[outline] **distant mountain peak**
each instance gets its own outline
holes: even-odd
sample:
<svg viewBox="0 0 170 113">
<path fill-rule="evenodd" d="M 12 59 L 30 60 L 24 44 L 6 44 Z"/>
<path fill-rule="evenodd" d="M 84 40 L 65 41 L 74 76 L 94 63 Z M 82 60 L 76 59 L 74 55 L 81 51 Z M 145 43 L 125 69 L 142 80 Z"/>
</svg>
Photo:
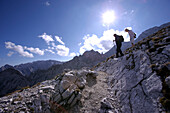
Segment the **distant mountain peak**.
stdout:
<svg viewBox="0 0 170 113">
<path fill-rule="evenodd" d="M 14 67 L 8 64 L 5 65 L 0 68 L 0 72 L 10 68 L 14 68 Z"/>
<path fill-rule="evenodd" d="M 93 49 L 89 51 L 85 51 L 83 54 L 83 56 L 89 57 L 93 56 L 94 58 L 94 55 L 99 55 L 101 54 L 97 51 L 94 51 Z"/>
</svg>

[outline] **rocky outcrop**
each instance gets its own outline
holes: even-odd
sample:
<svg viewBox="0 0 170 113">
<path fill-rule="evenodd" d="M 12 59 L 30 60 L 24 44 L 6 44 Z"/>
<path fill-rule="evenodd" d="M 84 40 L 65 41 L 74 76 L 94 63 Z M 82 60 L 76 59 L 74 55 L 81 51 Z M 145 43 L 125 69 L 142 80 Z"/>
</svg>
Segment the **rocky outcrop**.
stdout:
<svg viewBox="0 0 170 113">
<path fill-rule="evenodd" d="M 62 108 L 67 109 L 65 110 L 70 110 L 70 108 L 74 106 L 80 100 L 82 96 L 82 92 L 86 84 L 87 85 L 93 85 L 95 82 L 96 78 L 98 74 L 96 72 L 88 70 L 81 70 L 79 71 L 71 71 L 67 72 L 62 75 L 61 75 L 56 79 L 56 83 L 57 83 L 55 86 L 55 93 L 53 93 L 51 98 L 50 100 L 51 104 L 50 105 L 53 112 L 58 112 L 62 110 Z"/>
<path fill-rule="evenodd" d="M 49 102 L 50 96 L 54 91 L 54 87 L 56 84 L 55 80 L 54 79 L 52 80 L 48 80 L 41 83 L 39 83 L 30 88 L 31 87 L 26 87 L 21 90 L 15 92 L 7 96 L 2 97 L 0 100 L 0 112 L 3 113 L 9 112 L 24 113 L 30 112 L 30 113 L 34 112 L 35 113 L 50 113 L 50 109 Z"/>
<path fill-rule="evenodd" d="M 134 41 L 137 42 L 138 42 L 151 35 L 157 32 L 163 28 L 170 26 L 170 22 L 169 22 L 167 23 L 166 23 L 160 26 L 156 26 L 146 30 L 139 35 L 139 37 Z"/>
<path fill-rule="evenodd" d="M 125 55 L 124 57 L 117 60 L 111 59 L 110 59 L 105 63 L 101 64 L 101 65 L 97 70 L 103 71 L 108 73 L 112 76 L 109 77 L 109 81 L 111 89 L 112 97 L 111 97 L 113 101 L 112 104 L 113 107 L 116 111 L 121 112 L 133 113 L 140 112 L 146 113 L 147 112 L 159 112 L 159 99 L 162 95 L 161 91 L 162 89 L 162 83 L 160 79 L 156 74 L 157 73 L 152 73 L 152 69 L 150 68 L 149 70 L 150 62 L 148 57 L 144 52 L 140 51 L 138 51 L 131 54 Z"/>
<path fill-rule="evenodd" d="M 2 97 L 0 100 L 0 112 L 26 112 L 45 113 L 58 112 L 62 111 L 63 112 L 68 111 L 72 109 L 72 111 L 75 111 L 74 105 L 78 103 L 80 100 L 82 96 L 82 92 L 84 95 L 83 89 L 84 89 L 86 85 L 92 86 L 95 82 L 96 78 L 98 75 L 95 71 L 85 70 L 84 69 L 78 71 L 74 70 L 67 72 L 57 76 L 55 79 L 45 81 L 37 84 L 32 87 L 26 87 L 7 96 Z"/>
<path fill-rule="evenodd" d="M 169 110 L 170 88 L 168 87 L 168 83 L 170 72 L 170 52 L 169 48 L 170 40 L 170 26 L 162 29 L 158 32 L 144 39 L 136 44 L 134 48 L 130 48 L 125 51 L 125 56 L 115 60 L 114 56 L 107 59 L 107 61 L 100 64 L 98 66 L 96 69 L 98 71 L 103 71 L 111 75 L 109 78 L 109 84 L 111 88 L 112 100 L 111 104 L 116 111 L 120 112 L 135 113 L 137 112 L 146 113 L 167 111 Z"/>
</svg>

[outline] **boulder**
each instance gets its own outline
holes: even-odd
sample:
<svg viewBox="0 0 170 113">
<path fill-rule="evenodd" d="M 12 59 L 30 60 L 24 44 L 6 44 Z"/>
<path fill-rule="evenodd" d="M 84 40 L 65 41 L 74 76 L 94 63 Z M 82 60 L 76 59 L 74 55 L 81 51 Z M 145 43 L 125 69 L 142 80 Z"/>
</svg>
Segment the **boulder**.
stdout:
<svg viewBox="0 0 170 113">
<path fill-rule="evenodd" d="M 53 93 L 50 100 L 53 102 L 50 105 L 52 110 L 60 110 L 63 106 L 65 109 L 69 109 L 69 108 L 74 106 L 81 98 L 81 93 L 86 84 L 87 83 L 89 82 L 87 78 L 90 78 L 86 76 L 92 76 L 90 77 L 96 78 L 97 74 L 95 71 L 92 71 L 83 69 L 78 71 L 77 70 L 67 71 L 69 72 L 65 73 L 57 79 L 56 80 L 55 91 L 57 91 Z"/>
</svg>

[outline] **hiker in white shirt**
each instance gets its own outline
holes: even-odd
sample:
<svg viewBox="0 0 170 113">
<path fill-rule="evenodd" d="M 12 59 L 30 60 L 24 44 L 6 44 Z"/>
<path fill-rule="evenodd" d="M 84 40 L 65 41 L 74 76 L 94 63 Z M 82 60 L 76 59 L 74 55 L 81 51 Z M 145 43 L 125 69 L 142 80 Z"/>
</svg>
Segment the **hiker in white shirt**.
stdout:
<svg viewBox="0 0 170 113">
<path fill-rule="evenodd" d="M 126 28 L 125 31 L 126 33 L 127 31 L 130 37 L 130 41 L 132 45 L 133 48 L 134 46 L 134 38 L 136 38 L 136 35 L 133 31 Z"/>
</svg>

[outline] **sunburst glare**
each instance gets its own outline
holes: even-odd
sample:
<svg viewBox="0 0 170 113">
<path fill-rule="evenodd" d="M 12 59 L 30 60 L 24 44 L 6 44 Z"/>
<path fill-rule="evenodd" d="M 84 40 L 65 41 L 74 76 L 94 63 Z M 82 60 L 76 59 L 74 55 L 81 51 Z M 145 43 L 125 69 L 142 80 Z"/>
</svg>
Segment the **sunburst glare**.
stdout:
<svg viewBox="0 0 170 113">
<path fill-rule="evenodd" d="M 103 24 L 108 25 L 109 25 L 114 22 L 116 17 L 115 18 L 115 13 L 112 9 L 111 11 L 106 11 L 108 12 L 103 13 L 102 17 L 103 19 Z"/>
</svg>

